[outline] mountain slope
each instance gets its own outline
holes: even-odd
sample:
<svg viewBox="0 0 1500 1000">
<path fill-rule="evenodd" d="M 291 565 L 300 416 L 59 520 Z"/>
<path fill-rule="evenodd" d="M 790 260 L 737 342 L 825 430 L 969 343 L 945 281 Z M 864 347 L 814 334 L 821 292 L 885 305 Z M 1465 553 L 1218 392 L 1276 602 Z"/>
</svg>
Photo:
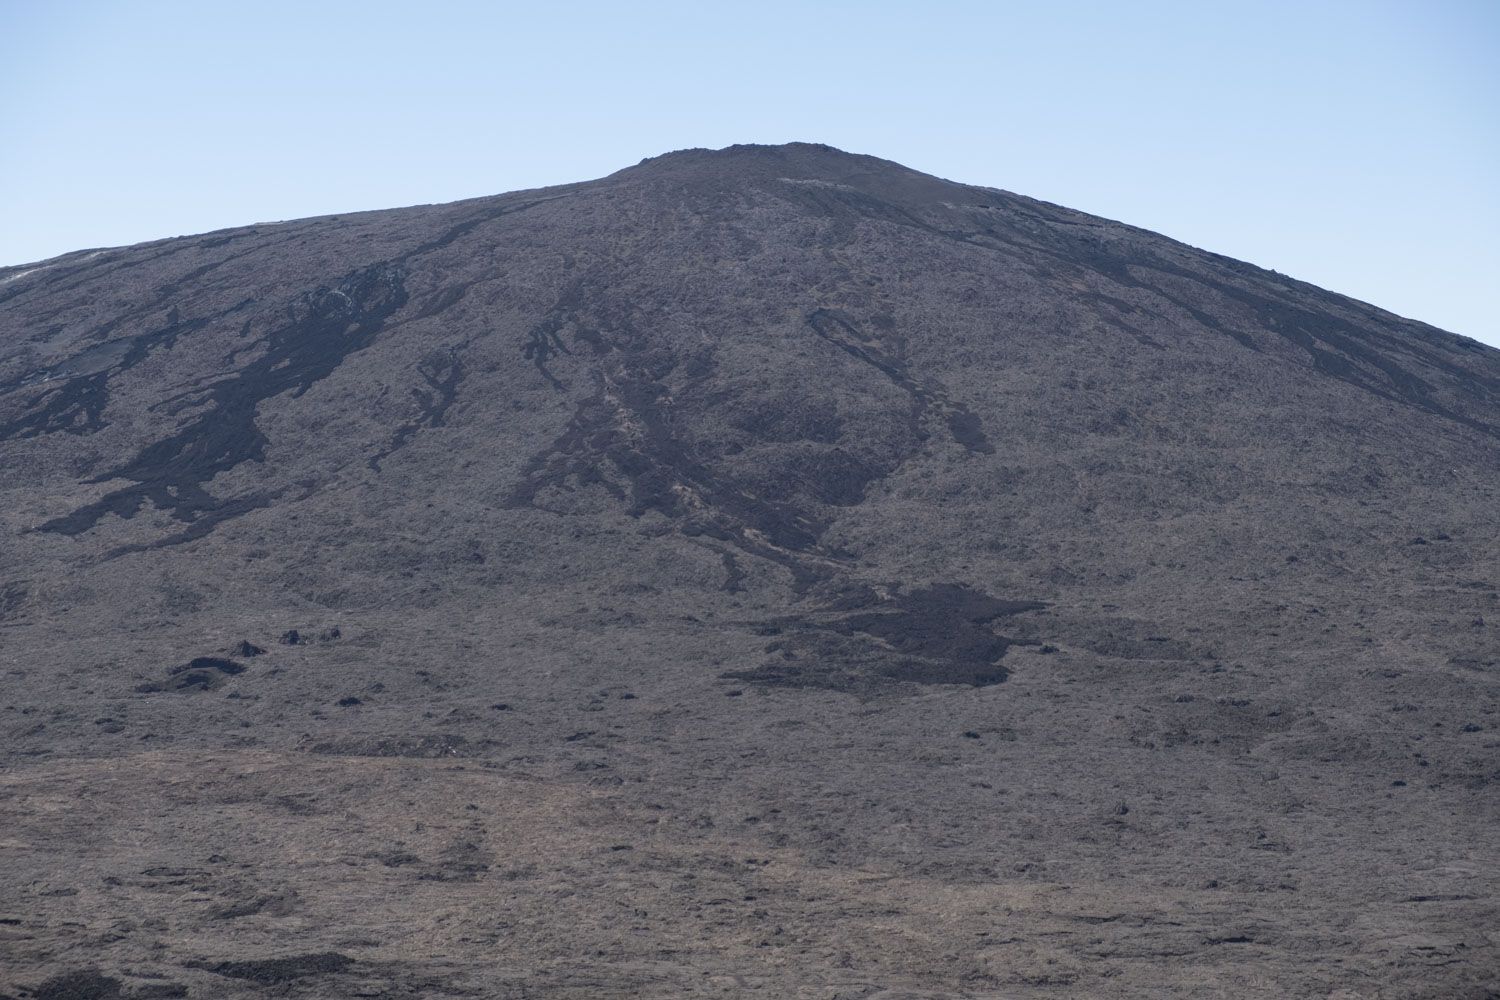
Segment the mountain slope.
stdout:
<svg viewBox="0 0 1500 1000">
<path fill-rule="evenodd" d="M 205 996 L 275 987 L 318 996 L 451 989 L 486 995 L 765 993 L 949 996 L 987 992 L 1320 995 L 1382 983 L 1401 995 L 1475 995 L 1497 972 L 1495 856 L 1495 668 L 1500 665 L 1500 352 L 1275 274 L 1074 211 L 815 145 L 674 152 L 597 181 L 445 205 L 256 226 L 0 270 L 0 624 L 7 684 L 6 881 L 16 887 L 17 990 L 63 974 L 112 978 L 129 994 L 148 971 Z"/>
</svg>

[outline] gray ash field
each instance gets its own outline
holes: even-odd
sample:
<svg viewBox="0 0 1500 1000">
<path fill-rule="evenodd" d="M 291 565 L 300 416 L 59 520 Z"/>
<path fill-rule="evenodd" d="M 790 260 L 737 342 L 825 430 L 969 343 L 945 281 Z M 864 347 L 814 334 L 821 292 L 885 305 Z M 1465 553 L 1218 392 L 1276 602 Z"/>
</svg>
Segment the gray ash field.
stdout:
<svg viewBox="0 0 1500 1000">
<path fill-rule="evenodd" d="M 41 1000 L 171 997 L 1487 997 L 1500 985 L 1500 351 L 1142 230 L 816 145 L 674 152 L 597 181 L 451 204 L 248 227 L 0 269 L 0 996 Z"/>
</svg>

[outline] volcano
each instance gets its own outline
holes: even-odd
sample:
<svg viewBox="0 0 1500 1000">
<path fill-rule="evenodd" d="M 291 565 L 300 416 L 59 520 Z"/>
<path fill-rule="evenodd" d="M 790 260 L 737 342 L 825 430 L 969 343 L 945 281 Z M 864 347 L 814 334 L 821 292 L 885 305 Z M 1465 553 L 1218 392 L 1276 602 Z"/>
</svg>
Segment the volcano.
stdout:
<svg viewBox="0 0 1500 1000">
<path fill-rule="evenodd" d="M 812 144 L 676 151 L 598 180 L 451 204 L 262 224 L 0 269 L 0 740 L 1 992 L 35 998 L 307 996 L 1484 996 L 1500 976 L 1500 701 L 1500 351 L 1284 276 L 1059 206 Z"/>
</svg>

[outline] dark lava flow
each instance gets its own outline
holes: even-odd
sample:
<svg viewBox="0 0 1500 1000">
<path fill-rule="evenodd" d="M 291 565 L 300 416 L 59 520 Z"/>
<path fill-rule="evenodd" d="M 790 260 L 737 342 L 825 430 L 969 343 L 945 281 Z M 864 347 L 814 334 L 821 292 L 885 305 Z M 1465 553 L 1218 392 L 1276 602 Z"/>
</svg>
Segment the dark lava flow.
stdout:
<svg viewBox="0 0 1500 1000">
<path fill-rule="evenodd" d="M 334 951 L 293 956 L 255 960 L 188 963 L 189 967 L 202 969 L 225 977 L 246 980 L 265 985 L 279 985 L 310 976 L 337 974 L 345 971 L 356 963 L 348 957 Z"/>
<path fill-rule="evenodd" d="M 445 424 L 448 410 L 456 399 L 458 387 L 467 372 L 457 349 L 435 352 L 419 364 L 418 372 L 427 387 L 410 389 L 419 410 L 416 418 L 401 425 L 393 435 L 387 446 L 368 460 L 367 465 L 372 471 L 379 472 L 382 461 L 405 445 L 423 428 L 439 427 Z"/>
<path fill-rule="evenodd" d="M 980 687 L 1002 683 L 1009 674 L 1000 661 L 1016 641 L 996 633 L 991 626 L 999 619 L 1047 607 L 1039 602 L 1002 600 L 963 584 L 940 583 L 884 598 L 868 587 L 857 587 L 824 602 L 826 610 L 849 613 L 827 619 L 812 615 L 781 621 L 771 630 L 782 634 L 765 648 L 773 657 L 755 669 L 725 673 L 725 677 L 771 687 L 816 688 L 865 693 L 891 683 L 950 684 Z"/>
<path fill-rule="evenodd" d="M 86 481 L 96 484 L 125 478 L 136 483 L 40 525 L 37 530 L 75 536 L 96 526 L 107 514 L 131 518 L 149 501 L 190 527 L 149 544 L 123 546 L 108 556 L 178 544 L 206 535 L 226 520 L 272 504 L 279 493 L 261 493 L 219 501 L 206 490 L 213 477 L 248 461 L 262 461 L 267 440 L 254 421 L 259 404 L 288 391 L 298 397 L 333 371 L 350 355 L 369 346 L 391 318 L 409 303 L 404 276 L 412 259 L 441 250 L 488 223 L 557 199 L 550 197 L 494 205 L 451 226 L 399 256 L 355 270 L 333 284 L 308 292 L 287 307 L 288 319 L 234 353 L 259 355 L 222 378 L 157 405 L 170 417 L 194 407 L 198 412 L 174 432 L 142 449 L 130 460 Z M 0 386 L 0 393 L 43 387 L 21 415 L 0 424 L 0 439 L 34 437 L 54 432 L 90 434 L 103 428 L 111 377 L 135 366 L 155 351 L 170 349 L 179 338 L 256 304 L 247 298 L 224 310 L 186 321 L 173 305 L 163 326 L 147 333 L 95 345 L 50 368 Z M 390 445 L 370 461 L 373 469 L 423 427 L 441 426 L 465 370 L 455 350 L 445 359 L 424 361 L 418 372 L 428 388 L 412 390 L 421 412 L 415 420 L 397 430 Z M 284 241 L 270 241 L 201 266 L 155 289 L 147 305 L 115 317 L 89 335 L 99 341 L 120 324 L 164 307 L 185 286 L 227 263 Z M 418 318 L 428 318 L 460 300 L 468 284 L 449 287 L 419 303 Z M 158 256 L 227 244 L 252 233 L 207 238 L 169 249 Z M 253 321 L 245 320 L 241 332 L 248 333 Z"/>
<path fill-rule="evenodd" d="M 961 403 L 952 402 L 940 386 L 918 381 L 892 349 L 877 336 L 870 336 L 845 315 L 826 309 L 818 309 L 807 318 L 808 325 L 821 338 L 881 372 L 912 397 L 912 410 L 910 420 L 914 434 L 920 439 L 927 437 L 924 425 L 928 414 L 934 412 L 940 415 L 955 441 L 971 452 L 993 454 L 994 448 L 985 434 L 980 420 Z"/>
<path fill-rule="evenodd" d="M 1260 345 L 1246 329 L 1266 330 L 1303 350 L 1319 373 L 1395 403 L 1411 406 L 1500 438 L 1500 427 L 1453 411 L 1433 399 L 1433 384 L 1395 359 L 1406 356 L 1452 379 L 1449 388 L 1491 405 L 1500 404 L 1500 381 L 1452 363 L 1441 352 L 1486 350 L 1480 343 L 1425 335 L 1402 337 L 1362 328 L 1328 311 L 1315 311 L 1270 292 L 1259 291 L 1187 269 L 1159 255 L 1148 259 L 1119 255 L 1087 225 L 1075 223 L 1069 215 L 1019 199 L 997 196 L 1006 211 L 990 215 L 991 224 L 972 230 L 947 229 L 923 220 L 914 214 L 863 193 L 802 190 L 798 196 L 814 200 L 823 211 L 847 213 L 916 228 L 934 235 L 1011 255 L 1017 248 L 1046 255 L 1062 272 L 1090 270 L 1124 288 L 1145 290 L 1183 310 L 1205 327 L 1228 336 L 1247 349 L 1260 352 Z M 1191 298 L 1156 277 L 1202 287 L 1246 309 L 1245 329 L 1237 329 L 1195 305 Z M 1110 303 L 1126 314 L 1142 309 L 1136 305 L 1110 298 Z M 1255 270 L 1250 266 L 1223 257 L 1226 268 Z M 1140 331 L 1115 317 L 1115 323 L 1140 339 Z"/>
<path fill-rule="evenodd" d="M 544 507 L 547 490 L 567 492 L 598 485 L 637 516 L 652 510 L 676 521 L 688 536 L 723 542 L 781 566 L 791 574 L 799 593 L 832 576 L 844 554 L 822 544 L 830 515 L 819 508 L 851 506 L 863 501 L 870 483 L 889 475 L 918 452 L 929 434 L 924 426 L 930 413 L 939 414 L 955 440 L 970 451 L 993 452 L 977 417 L 948 399 L 942 387 L 918 379 L 901 360 L 899 339 L 865 334 L 851 318 L 820 309 L 808 315 L 808 326 L 821 338 L 868 365 L 911 396 L 910 442 L 885 461 L 862 456 L 854 445 L 862 430 L 843 428 L 832 414 L 827 431 L 807 438 L 832 446 L 814 458 L 788 458 L 787 476 L 796 489 L 771 493 L 728 471 L 725 456 L 714 454 L 684 432 L 699 423 L 699 412 L 723 401 L 715 379 L 718 364 L 710 347 L 685 356 L 639 333 L 623 311 L 593 299 L 582 277 L 569 284 L 549 315 L 529 333 L 523 353 L 553 386 L 562 384 L 546 363 L 583 345 L 605 362 L 594 394 L 579 404 L 566 431 L 545 450 L 531 457 L 507 503 L 513 507 Z M 815 410 L 821 402 L 809 387 L 804 409 Z M 562 337 L 573 329 L 573 349 Z M 765 409 L 763 401 L 751 400 L 751 409 Z"/>
<path fill-rule="evenodd" d="M 776 564 L 791 573 L 794 591 L 804 597 L 840 593 L 786 626 L 795 633 L 768 648 L 779 656 L 757 670 L 725 675 L 765 685 L 864 691 L 898 682 L 985 685 L 1002 682 L 1008 674 L 999 662 L 1012 642 L 989 628 L 995 619 L 1044 607 L 1032 601 L 1006 601 L 958 584 L 938 583 L 884 599 L 862 585 L 848 584 L 850 557 L 822 541 L 835 508 L 860 504 L 872 483 L 891 474 L 925 448 L 935 417 L 968 452 L 994 453 L 979 419 L 936 383 L 916 377 L 904 360 L 904 344 L 886 321 L 870 333 L 850 315 L 819 308 L 806 317 L 807 326 L 817 337 L 868 366 L 910 398 L 906 430 L 884 460 L 861 455 L 856 446 L 866 428 L 846 426 L 809 383 L 802 398 L 745 401 L 752 441 L 813 441 L 823 449 L 813 457 L 788 451 L 780 479 L 764 468 L 769 481 L 796 484 L 774 492 L 730 469 L 729 454 L 706 448 L 689 433 L 727 402 L 711 347 L 686 356 L 641 334 L 623 312 L 591 297 L 589 284 L 581 277 L 569 283 L 549 315 L 529 333 L 522 351 L 552 386 L 563 387 L 547 363 L 558 356 L 588 353 L 600 359 L 596 392 L 579 404 L 564 434 L 529 461 L 507 504 L 548 510 L 549 499 L 597 485 L 637 517 L 652 510 L 674 521 L 677 531 L 714 549 L 724 563 L 728 593 L 742 589 L 744 572 L 729 547 Z M 788 432 L 766 422 L 791 410 L 819 416 Z M 819 611 L 849 611 L 850 595 L 858 593 L 860 610 L 826 623 Z"/>
<path fill-rule="evenodd" d="M 264 494 L 228 501 L 216 499 L 206 489 L 212 478 L 247 461 L 262 461 L 267 440 L 256 424 L 256 408 L 263 401 L 289 391 L 298 396 L 334 370 L 348 355 L 369 345 L 389 317 L 407 303 L 401 268 L 382 263 L 353 272 L 332 288 L 321 288 L 303 297 L 290 321 L 260 338 L 264 351 L 233 374 L 177 398 L 178 409 L 193 406 L 202 409 L 172 434 L 149 445 L 128 462 L 89 479 L 96 484 L 122 478 L 136 482 L 72 512 L 44 523 L 39 530 L 74 535 L 90 529 L 109 513 L 130 519 L 149 501 L 191 525 L 185 532 L 154 543 L 153 547 L 185 541 L 210 532 L 220 521 L 269 504 L 273 497 Z"/>
<path fill-rule="evenodd" d="M 176 307 L 169 310 L 162 326 L 144 334 L 96 345 L 44 371 L 32 373 L 11 384 L 0 386 L 0 393 L 37 386 L 43 387 L 24 413 L 0 425 L 0 440 L 33 438 L 57 431 L 78 435 L 94 433 L 104 426 L 103 413 L 109 401 L 109 378 L 135 366 L 156 350 L 169 349 L 178 338 L 242 310 L 252 303 L 247 299 L 224 311 L 191 320 L 182 320 Z"/>
</svg>

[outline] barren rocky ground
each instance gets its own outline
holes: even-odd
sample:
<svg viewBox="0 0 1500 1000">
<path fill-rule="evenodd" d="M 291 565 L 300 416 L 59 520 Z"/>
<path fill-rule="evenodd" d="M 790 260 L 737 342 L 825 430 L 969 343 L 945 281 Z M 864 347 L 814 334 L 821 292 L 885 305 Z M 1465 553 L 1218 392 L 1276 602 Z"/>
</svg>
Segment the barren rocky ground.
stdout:
<svg viewBox="0 0 1500 1000">
<path fill-rule="evenodd" d="M 1500 352 L 1288 278 L 1052 204 L 918 174 L 889 162 L 801 144 L 673 152 L 600 180 L 461 203 L 245 227 L 0 270 L 0 997 L 43 1000 L 173 997 L 1494 997 L 1500 991 Z"/>
</svg>

